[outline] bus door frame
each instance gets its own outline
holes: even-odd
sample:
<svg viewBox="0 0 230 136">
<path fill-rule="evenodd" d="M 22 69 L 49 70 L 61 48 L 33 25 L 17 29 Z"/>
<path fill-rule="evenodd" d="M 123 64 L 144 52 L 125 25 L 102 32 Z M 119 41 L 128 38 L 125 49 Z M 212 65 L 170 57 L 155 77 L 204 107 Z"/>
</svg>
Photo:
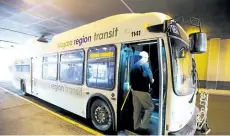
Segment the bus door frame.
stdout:
<svg viewBox="0 0 230 136">
<path fill-rule="evenodd" d="M 164 127 L 165 125 L 165 123 L 163 123 L 163 98 L 164 100 L 163 94 L 163 90 L 164 92 L 163 87 L 163 67 L 162 52 L 162 47 L 164 47 L 163 43 L 161 38 L 158 38 L 157 41 L 157 46 L 158 56 L 158 60 L 159 76 L 159 119 L 158 130 L 158 134 L 163 135 L 164 135 L 164 132 L 166 131 L 162 130 L 166 127 Z"/>
<path fill-rule="evenodd" d="M 35 93 L 33 92 L 34 84 L 34 59 L 32 56 L 31 60 L 30 71 L 30 80 L 31 90 L 31 94 Z"/>
<path fill-rule="evenodd" d="M 133 54 L 131 53 L 133 52 L 132 49 L 127 46 L 126 43 L 121 43 L 120 56 L 119 68 L 119 72 L 118 72 L 120 77 L 119 78 L 119 87 L 118 100 L 122 100 L 122 101 L 118 103 L 118 109 L 119 113 L 118 115 L 120 116 L 119 119 L 118 124 L 122 126 L 118 126 L 118 129 L 125 129 L 124 126 L 121 120 L 121 115 L 122 117 L 123 115 L 123 108 L 125 108 L 127 98 L 131 95 L 131 90 L 126 90 L 125 92 L 124 87 L 125 86 L 124 84 L 126 83 L 126 87 L 130 88 L 129 87 L 129 77 L 127 77 L 127 74 L 130 75 L 128 74 L 130 73 L 126 73 L 130 71 L 130 62 L 131 64 L 130 56 L 131 58 Z M 128 62 L 129 63 L 128 65 L 124 65 Z M 123 90 L 122 91 L 122 92 L 119 91 Z M 128 56 L 123 56 L 126 55 Z M 127 59 L 128 57 L 128 61 Z M 120 124 L 121 122 L 122 124 Z"/>
<path fill-rule="evenodd" d="M 36 90 L 36 81 L 37 83 L 35 72 L 36 70 L 37 72 L 38 66 L 36 63 L 38 62 L 39 58 L 37 57 L 32 57 L 31 60 L 31 67 L 30 74 L 31 78 L 29 79 L 31 79 L 30 84 L 31 82 L 31 94 L 36 95 L 34 96 L 38 95 L 38 92 Z"/>
<path fill-rule="evenodd" d="M 164 120 L 164 121 L 163 123 L 163 118 L 164 116 L 165 118 L 165 114 L 163 117 L 163 107 L 164 102 L 163 101 L 164 97 L 163 88 L 163 73 L 164 69 L 163 71 L 164 65 L 163 67 L 162 51 L 162 47 L 165 48 L 163 42 L 163 38 L 159 38 L 155 39 L 151 39 L 152 40 L 157 40 L 157 48 L 158 56 L 159 72 L 159 101 L 160 99 L 159 104 L 159 118 L 158 131 L 158 135 L 161 134 L 159 135 L 164 135 L 165 133 L 165 129 L 166 119 L 165 121 L 166 117 Z M 128 43 L 123 43 L 123 45 L 130 44 Z M 140 42 L 144 42 L 148 40 L 144 40 L 145 41 L 137 41 Z M 131 42 L 129 43 L 133 43 L 135 42 Z M 130 48 L 128 47 L 126 46 L 126 48 Z M 165 56 L 166 58 L 166 54 L 164 54 Z M 167 93 L 167 89 L 166 92 L 164 93 Z M 130 94 L 125 94 L 128 95 Z M 150 40 L 149 38 L 148 41 L 149 40 Z M 166 115 L 166 112 L 165 113 Z"/>
</svg>

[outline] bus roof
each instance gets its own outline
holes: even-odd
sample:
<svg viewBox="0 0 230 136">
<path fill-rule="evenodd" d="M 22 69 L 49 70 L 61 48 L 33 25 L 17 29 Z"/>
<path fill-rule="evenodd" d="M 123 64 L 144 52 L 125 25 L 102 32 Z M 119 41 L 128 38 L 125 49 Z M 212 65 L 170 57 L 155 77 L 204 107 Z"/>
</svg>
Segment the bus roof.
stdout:
<svg viewBox="0 0 230 136">
<path fill-rule="evenodd" d="M 90 29 L 94 29 L 98 27 L 100 27 L 100 29 L 104 29 L 103 28 L 116 26 L 119 24 L 125 23 L 126 24 L 125 22 L 130 21 L 132 21 L 136 19 L 138 20 L 142 18 L 140 17 L 148 17 L 154 20 L 155 24 L 152 24 L 150 25 L 161 24 L 167 19 L 168 19 L 172 18 L 165 14 L 157 12 L 151 12 L 149 13 L 132 13 L 120 14 L 108 17 L 91 23 L 84 25 L 68 31 L 58 34 L 53 37 L 52 41 L 56 41 L 58 39 L 62 37 L 67 37 L 65 36 L 70 34 L 68 33 L 75 33 L 80 32 L 80 34 L 85 30 Z M 131 22 L 134 23 L 136 22 Z M 143 21 L 145 21 L 144 19 Z"/>
<path fill-rule="evenodd" d="M 71 50 L 96 46 L 103 45 L 121 43 L 143 40 L 152 39 L 159 37 L 162 37 L 164 33 L 157 33 L 149 32 L 147 29 L 148 26 L 156 25 L 164 23 L 165 20 L 172 19 L 167 15 L 162 13 L 156 12 L 152 12 L 148 13 L 133 13 L 121 14 L 112 16 L 90 23 L 73 29 L 59 34 L 55 35 L 50 43 L 47 44 L 47 46 L 42 46 L 42 48 L 38 47 L 40 43 L 35 47 L 41 49 L 35 49 L 36 53 L 32 56 L 59 52 Z M 182 33 L 186 34 L 183 30 Z M 116 44 L 119 45 L 121 44 Z"/>
<path fill-rule="evenodd" d="M 166 19 L 170 19 L 170 17 L 162 13 L 154 12 L 148 13 L 132 13 L 122 14 L 116 15 L 99 20 L 79 27 L 62 33 L 58 34 L 54 36 L 51 42 L 51 46 L 47 46 L 46 53 L 51 52 L 57 52 L 74 49 L 86 47 L 90 47 L 98 45 L 112 44 L 117 43 L 131 41 L 136 41 L 138 40 L 159 37 L 159 33 L 152 33 L 147 30 L 147 26 L 159 24 L 162 24 Z M 141 30 L 141 34 L 137 36 L 134 33 Z"/>
</svg>

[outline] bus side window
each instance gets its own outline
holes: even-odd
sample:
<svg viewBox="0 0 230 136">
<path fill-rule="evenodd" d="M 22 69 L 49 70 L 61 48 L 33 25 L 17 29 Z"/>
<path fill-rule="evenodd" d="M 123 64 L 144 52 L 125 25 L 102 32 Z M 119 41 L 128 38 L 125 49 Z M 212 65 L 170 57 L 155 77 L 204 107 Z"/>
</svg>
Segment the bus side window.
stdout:
<svg viewBox="0 0 230 136">
<path fill-rule="evenodd" d="M 26 72 L 29 73 L 30 71 L 30 65 L 28 64 L 26 65 L 21 65 L 21 70 L 22 72 Z"/>
<path fill-rule="evenodd" d="M 80 85 L 83 84 L 84 62 L 84 51 L 81 49 L 73 52 L 69 52 L 61 54 L 60 57 L 60 69 L 59 73 L 60 77 L 60 81 L 63 82 L 71 83 Z"/>
<path fill-rule="evenodd" d="M 115 78 L 115 58 L 116 50 L 115 46 L 107 45 L 109 46 L 101 46 L 97 47 L 89 48 L 88 52 L 87 69 L 87 73 L 86 77 L 87 81 L 87 86 L 97 88 L 108 89 L 113 89 L 115 82 L 114 84 Z"/>
<path fill-rule="evenodd" d="M 51 55 L 43 57 L 42 72 L 42 78 L 45 79 L 53 80 L 57 80 L 57 54 L 53 55 Z"/>
<path fill-rule="evenodd" d="M 29 73 L 30 71 L 30 65 L 28 60 L 23 60 L 22 62 L 15 64 L 16 73 L 17 72 L 24 72 Z"/>
<path fill-rule="evenodd" d="M 16 72 L 21 72 L 21 65 L 16 64 L 15 66 L 16 70 Z"/>
</svg>

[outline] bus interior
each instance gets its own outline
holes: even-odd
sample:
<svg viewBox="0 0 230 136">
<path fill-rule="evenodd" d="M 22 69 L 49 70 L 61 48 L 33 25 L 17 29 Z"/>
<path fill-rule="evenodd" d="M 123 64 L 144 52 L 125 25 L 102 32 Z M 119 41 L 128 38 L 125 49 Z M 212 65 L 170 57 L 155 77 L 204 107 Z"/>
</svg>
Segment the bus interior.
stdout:
<svg viewBox="0 0 230 136">
<path fill-rule="evenodd" d="M 154 105 L 154 110 L 151 116 L 148 127 L 148 132 L 145 133 L 147 134 L 156 135 L 158 134 L 159 112 L 159 90 L 159 71 L 158 50 L 157 41 L 150 41 L 146 42 L 140 42 L 136 43 L 126 44 L 127 47 L 132 49 L 133 54 L 128 58 L 131 58 L 130 65 L 129 67 L 131 68 L 133 64 L 140 60 L 139 53 L 142 51 L 146 51 L 149 55 L 149 65 L 153 75 L 154 81 L 154 83 L 150 85 L 150 93 L 152 97 L 152 101 Z M 120 87 L 122 100 L 123 104 L 125 100 L 125 102 L 124 107 L 121 112 L 121 121 L 119 125 L 120 125 L 125 129 L 136 132 L 133 129 L 133 108 L 132 97 L 132 93 L 128 93 L 123 89 Z M 142 108 L 141 115 L 143 118 L 144 113 L 144 109 Z M 126 73 L 130 73 L 128 72 L 122 72 L 127 74 L 126 76 L 130 76 Z M 121 57 L 125 57 L 127 55 L 121 55 Z M 126 101 L 125 99 L 126 95 L 128 95 Z M 120 83 L 124 85 L 124 81 Z M 117 105 L 121 105 L 121 102 L 120 104 Z M 123 59 L 126 60 L 128 59 Z"/>
</svg>

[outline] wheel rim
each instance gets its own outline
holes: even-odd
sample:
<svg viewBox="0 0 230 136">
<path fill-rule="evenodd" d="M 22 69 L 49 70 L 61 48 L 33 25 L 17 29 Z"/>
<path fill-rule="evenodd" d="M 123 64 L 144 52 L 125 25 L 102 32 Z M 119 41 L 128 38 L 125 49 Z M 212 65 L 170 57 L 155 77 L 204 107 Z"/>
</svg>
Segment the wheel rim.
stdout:
<svg viewBox="0 0 230 136">
<path fill-rule="evenodd" d="M 110 110 L 104 105 L 98 105 L 95 109 L 93 114 L 93 118 L 94 118 L 93 122 L 96 128 L 98 128 L 100 130 L 104 131 L 109 129 L 112 123 L 112 116 Z"/>
</svg>

